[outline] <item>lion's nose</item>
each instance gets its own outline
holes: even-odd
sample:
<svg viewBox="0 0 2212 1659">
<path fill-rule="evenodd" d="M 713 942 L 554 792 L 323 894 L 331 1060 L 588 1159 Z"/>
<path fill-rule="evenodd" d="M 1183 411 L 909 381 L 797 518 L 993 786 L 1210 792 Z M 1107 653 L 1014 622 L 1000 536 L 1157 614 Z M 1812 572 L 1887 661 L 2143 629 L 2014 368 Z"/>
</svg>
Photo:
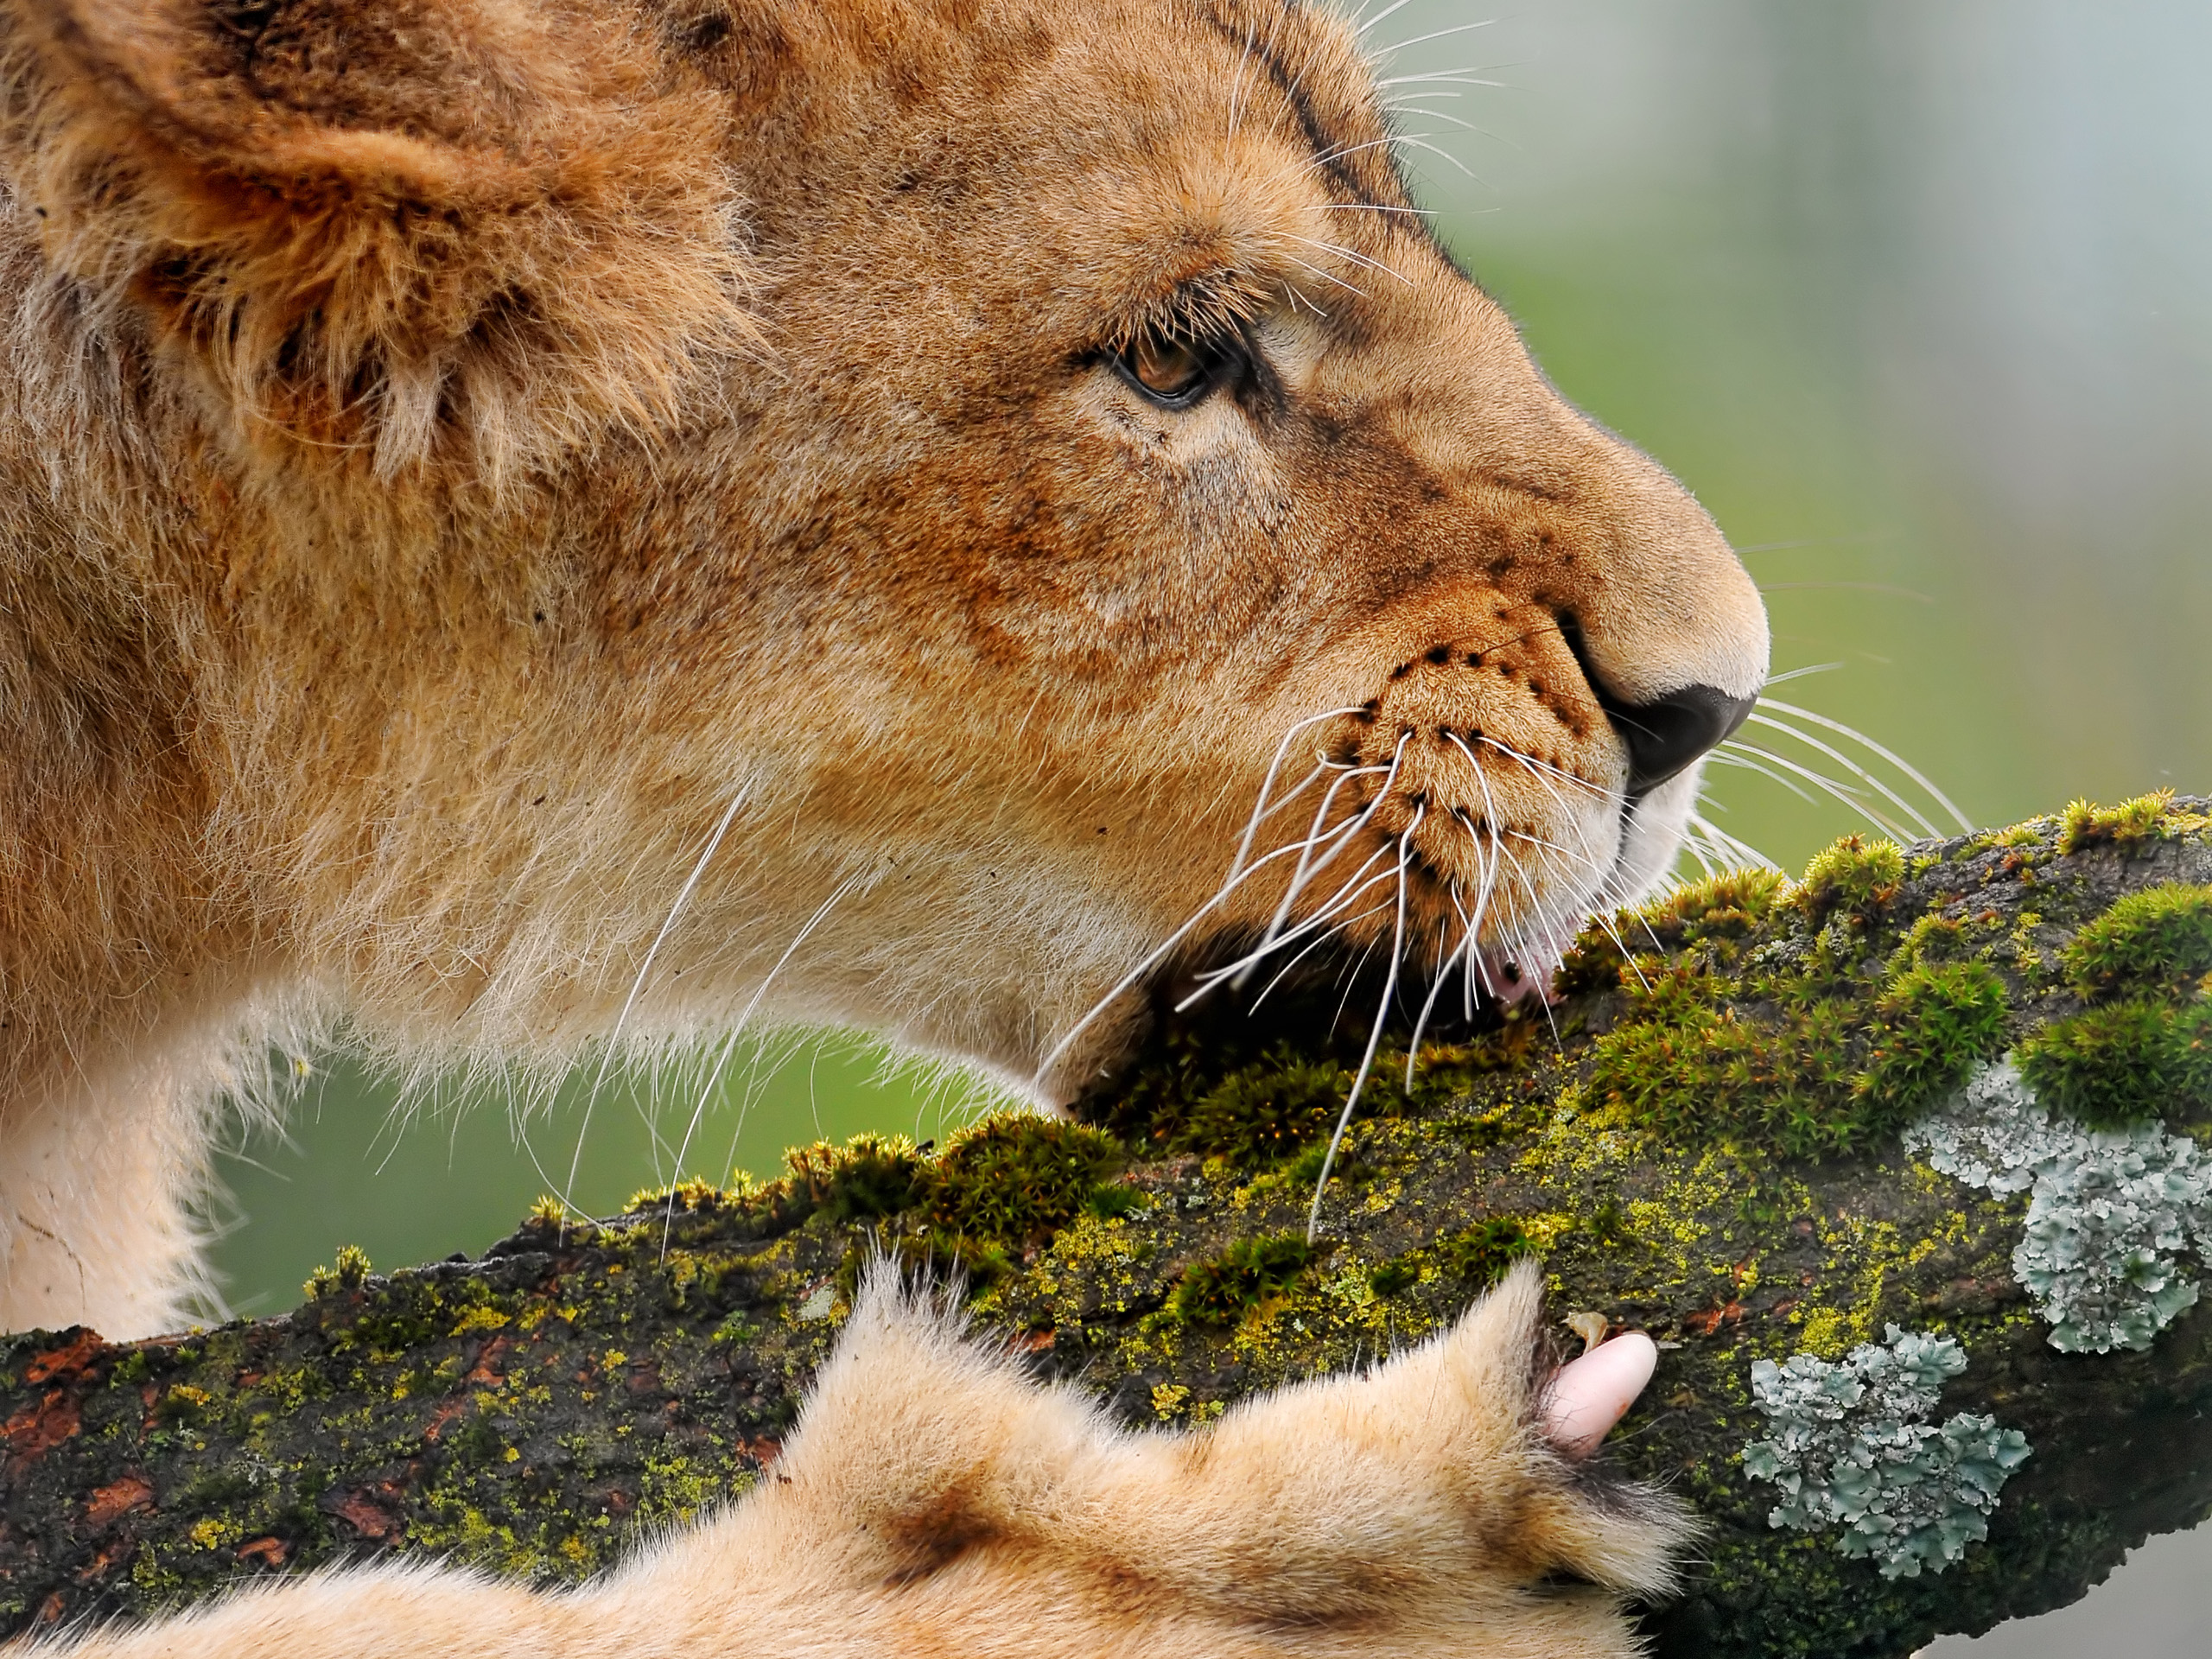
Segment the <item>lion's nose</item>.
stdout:
<svg viewBox="0 0 2212 1659">
<path fill-rule="evenodd" d="M 1711 686 L 1695 683 L 1644 703 L 1625 703 L 1593 687 L 1610 722 L 1628 750 L 1630 765 L 1626 789 L 1630 797 L 1641 795 L 1677 774 L 1720 743 L 1741 726 L 1757 702 L 1757 696 L 1734 697 Z"/>
</svg>

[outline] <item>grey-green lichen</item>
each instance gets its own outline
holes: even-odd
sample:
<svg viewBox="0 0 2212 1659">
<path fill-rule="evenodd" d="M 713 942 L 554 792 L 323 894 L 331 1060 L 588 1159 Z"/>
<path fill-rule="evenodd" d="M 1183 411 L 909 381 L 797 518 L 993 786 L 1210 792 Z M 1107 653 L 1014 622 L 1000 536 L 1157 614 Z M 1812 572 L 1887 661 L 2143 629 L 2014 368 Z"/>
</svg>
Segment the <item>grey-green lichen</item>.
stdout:
<svg viewBox="0 0 2212 1659">
<path fill-rule="evenodd" d="M 1990 1414 L 1955 1414 L 1939 1427 L 1929 1421 L 1944 1382 L 1967 1370 L 1967 1356 L 1955 1340 L 1891 1325 L 1883 1343 L 1861 1344 L 1838 1363 L 1800 1352 L 1782 1363 L 1760 1359 L 1752 1367 L 1753 1394 L 1770 1432 L 1744 1451 L 1745 1471 L 1782 1487 L 1785 1500 L 1770 1513 L 1770 1526 L 1821 1532 L 1842 1529 L 1836 1545 L 1846 1556 L 1872 1558 L 1885 1578 L 1918 1577 L 1924 1568 L 1940 1573 L 1988 1535 L 1988 1518 L 2011 1472 L 2029 1456 L 2029 1445 L 2018 1429 L 2000 1429 Z"/>
<path fill-rule="evenodd" d="M 2158 1333 L 2199 1299 L 2199 1285 L 2181 1262 L 2185 1252 L 2212 1257 L 2212 1165 L 2189 1138 L 2172 1135 L 2155 1119 L 2118 1128 L 2094 1128 L 2046 1111 L 2008 1061 L 1981 1072 L 1952 1103 L 1907 1132 L 1905 1145 L 1944 1173 L 1995 1194 L 2031 1191 L 2029 1211 L 2012 1262 L 2016 1279 L 2034 1295 L 2053 1347 L 2070 1352 L 2148 1349 Z"/>
</svg>

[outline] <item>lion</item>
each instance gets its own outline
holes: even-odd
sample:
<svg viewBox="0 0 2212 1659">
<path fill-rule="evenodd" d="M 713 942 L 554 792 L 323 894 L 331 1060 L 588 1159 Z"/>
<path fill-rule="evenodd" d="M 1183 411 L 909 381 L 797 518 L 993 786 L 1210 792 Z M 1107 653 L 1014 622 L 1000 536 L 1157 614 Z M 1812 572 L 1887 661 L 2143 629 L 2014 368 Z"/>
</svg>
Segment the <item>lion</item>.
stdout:
<svg viewBox="0 0 2212 1659">
<path fill-rule="evenodd" d="M 652 1059 L 755 1019 L 863 1027 L 1064 1108 L 1127 1060 L 1164 997 L 1236 982 L 1329 935 L 1491 996 L 1536 995 L 1584 914 L 1646 892 L 1674 859 L 1707 752 L 1745 716 L 1767 671 L 1758 595 L 1707 513 L 1655 462 L 1567 405 L 1415 205 L 1357 25 L 1284 0 L 0 0 L 0 1323 L 150 1333 L 207 1300 L 200 1253 L 212 1135 L 271 1052 L 332 1028 L 399 1066 L 562 1069 L 594 1047 Z"/>
</svg>

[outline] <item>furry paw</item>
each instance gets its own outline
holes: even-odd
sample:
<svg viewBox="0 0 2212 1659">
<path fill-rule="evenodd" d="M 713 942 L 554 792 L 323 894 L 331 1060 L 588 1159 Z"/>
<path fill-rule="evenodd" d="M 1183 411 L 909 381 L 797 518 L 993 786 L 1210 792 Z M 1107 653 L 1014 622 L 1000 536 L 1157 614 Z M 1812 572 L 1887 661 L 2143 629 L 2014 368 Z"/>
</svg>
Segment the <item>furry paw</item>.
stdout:
<svg viewBox="0 0 2212 1659">
<path fill-rule="evenodd" d="M 958 1322 L 884 1270 L 873 1275 L 774 1477 L 720 1522 L 632 1569 L 671 1605 L 706 1583 L 741 1584 L 756 1609 L 765 1593 L 826 1653 L 1019 1655 L 1110 1653 L 1192 1659 L 1287 1654 L 1624 1656 L 1640 1651 L 1623 1612 L 1624 1598 L 1663 1592 L 1689 1527 L 1680 1508 L 1648 1491 L 1610 1482 L 1582 1459 L 1648 1377 L 1649 1344 L 1607 1344 L 1553 1377 L 1540 1358 L 1541 1276 L 1524 1263 L 1448 1332 L 1366 1373 L 1290 1386 L 1242 1404 L 1211 1427 L 1183 1433 L 1126 1433 L 1073 1390 L 1035 1388 L 1009 1357 L 968 1340 Z"/>
</svg>

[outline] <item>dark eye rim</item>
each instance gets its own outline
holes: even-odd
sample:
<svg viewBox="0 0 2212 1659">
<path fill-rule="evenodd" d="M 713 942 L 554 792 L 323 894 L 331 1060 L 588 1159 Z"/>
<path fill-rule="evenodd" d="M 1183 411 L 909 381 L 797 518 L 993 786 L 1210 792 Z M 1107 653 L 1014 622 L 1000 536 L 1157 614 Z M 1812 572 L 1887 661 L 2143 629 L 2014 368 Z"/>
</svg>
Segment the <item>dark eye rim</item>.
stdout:
<svg viewBox="0 0 2212 1659">
<path fill-rule="evenodd" d="M 1145 385 L 1137 374 L 1131 358 L 1147 336 L 1139 334 L 1117 349 L 1108 350 L 1104 358 L 1122 382 L 1154 406 L 1170 410 L 1190 410 L 1220 389 L 1240 379 L 1249 366 L 1250 351 L 1242 338 L 1234 335 L 1209 337 L 1170 334 L 1162 329 L 1154 337 L 1163 337 L 1194 353 L 1201 369 L 1187 390 L 1172 394 L 1162 393 Z"/>
</svg>

